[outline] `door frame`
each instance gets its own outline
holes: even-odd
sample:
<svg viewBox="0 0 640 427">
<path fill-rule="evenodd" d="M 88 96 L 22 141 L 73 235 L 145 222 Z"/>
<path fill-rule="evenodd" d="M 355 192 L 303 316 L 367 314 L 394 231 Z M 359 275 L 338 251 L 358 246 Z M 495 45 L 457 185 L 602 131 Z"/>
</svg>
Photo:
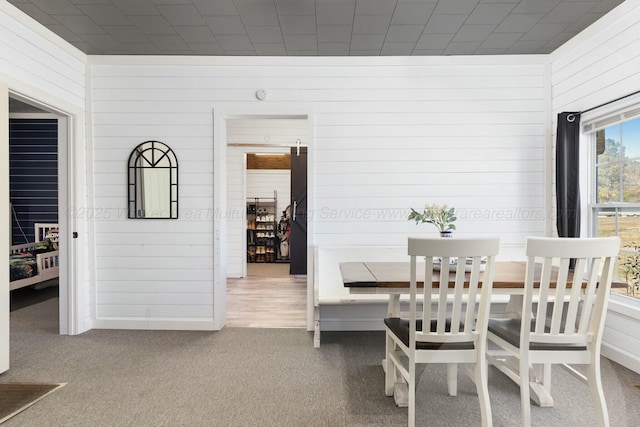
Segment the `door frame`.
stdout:
<svg viewBox="0 0 640 427">
<path fill-rule="evenodd" d="M 7 371 L 10 366 L 10 314 L 9 265 L 4 260 L 0 266 L 0 373 Z M 9 190 L 9 161 L 8 157 L 9 149 L 9 125 L 8 121 L 9 109 L 9 98 L 7 85 L 0 81 L 0 199 L 9 200 L 10 195 Z M 4 253 L 8 253 L 10 237 L 9 230 L 6 226 L 9 222 L 9 210 L 5 208 L 0 211 L 0 223 L 4 224 L 0 229 L 0 240 Z"/>
<path fill-rule="evenodd" d="M 58 118 L 58 223 L 61 231 L 59 235 L 60 249 L 59 298 L 59 335 L 75 335 L 90 329 L 89 319 L 83 314 L 89 312 L 88 307 L 81 306 L 80 295 L 78 288 L 78 272 L 80 267 L 78 261 L 76 239 L 72 237 L 78 229 L 78 215 L 72 215 L 73 207 L 78 205 L 76 187 L 78 179 L 76 172 L 78 162 L 85 161 L 77 157 L 75 142 L 84 131 L 82 118 L 77 117 L 83 113 L 77 112 L 72 113 L 9 88 L 7 98 L 12 98 L 27 103 L 47 112 L 46 116 Z M 37 114 L 26 113 L 30 116 L 34 118 Z M 20 114 L 10 114 L 15 117 Z"/>
<path fill-rule="evenodd" d="M 14 98 L 55 114 L 59 117 L 58 164 L 58 177 L 59 195 L 58 199 L 60 228 L 67 231 L 59 234 L 60 248 L 60 268 L 59 281 L 62 285 L 60 289 L 59 307 L 59 334 L 77 334 L 90 328 L 90 324 L 83 324 L 79 312 L 79 293 L 77 287 L 77 269 L 75 241 L 72 243 L 69 237 L 76 228 L 75 217 L 67 215 L 69 206 L 75 206 L 76 196 L 75 161 L 74 136 L 79 137 L 84 133 L 83 119 L 75 121 L 76 116 L 38 101 L 33 98 L 15 91 L 7 84 L 0 81 L 0 96 L 2 103 L 0 110 L 0 151 L 7 153 L 7 160 L 0 167 L 0 196 L 9 201 L 9 164 L 8 157 L 9 97 Z M 0 330 L 0 374 L 10 369 L 10 306 L 9 274 L 3 274 L 0 280 L 0 322 L 3 326 Z M 0 216 L 7 224 L 10 220 L 6 209 Z M 6 251 L 8 251 L 10 238 L 8 234 L 3 240 Z M 8 233 L 9 228 L 3 228 Z M 78 116 L 83 114 L 77 111 Z"/>
<path fill-rule="evenodd" d="M 27 112 L 15 113 L 9 112 L 8 119 L 57 119 L 57 125 L 58 129 L 56 153 L 57 153 L 58 185 L 58 224 L 60 230 L 67 230 L 67 208 L 66 191 L 60 191 L 67 187 L 67 160 L 68 120 L 66 116 L 48 112 L 36 113 L 38 112 Z M 68 242 L 61 239 L 65 235 L 61 235 L 59 249 L 59 318 L 59 333 L 62 335 L 67 335 L 69 330 L 68 305 L 68 265 L 67 259 L 68 249 Z M 13 95 L 9 97 L 16 99 Z"/>
<path fill-rule="evenodd" d="M 213 190 L 214 212 L 223 213 L 228 211 L 227 190 L 227 137 L 226 122 L 230 119 L 257 119 L 306 118 L 307 122 L 308 154 L 307 178 L 308 216 L 307 252 L 308 268 L 313 265 L 310 259 L 313 253 L 312 248 L 314 243 L 313 224 L 313 179 L 314 173 L 313 158 L 313 146 L 315 139 L 314 131 L 315 127 L 314 112 L 306 110 L 281 110 L 277 109 L 263 110 L 231 110 L 213 109 L 213 153 L 214 157 Z M 213 323 L 216 330 L 222 329 L 226 323 L 227 263 L 227 223 L 225 215 L 214 215 L 214 228 L 213 232 L 214 248 L 213 260 L 214 270 L 213 297 Z M 307 331 L 313 331 L 314 299 L 313 274 L 309 274 L 308 269 L 307 278 Z"/>
<path fill-rule="evenodd" d="M 251 147 L 249 146 L 243 147 L 243 157 L 244 159 L 242 167 L 243 185 L 243 192 L 242 196 L 244 200 L 248 200 L 247 189 L 247 163 L 246 159 L 248 154 L 263 153 L 283 154 L 287 154 L 288 152 L 285 147 L 275 145 L 272 147 Z M 242 277 L 246 277 L 247 273 L 247 260 L 245 255 L 242 264 Z M 244 233 L 242 237 L 242 247 L 247 248 L 247 233 Z M 276 204 L 275 219 L 277 222 L 279 212 Z M 245 225 L 247 220 L 247 214 L 245 210 L 243 214 Z"/>
</svg>

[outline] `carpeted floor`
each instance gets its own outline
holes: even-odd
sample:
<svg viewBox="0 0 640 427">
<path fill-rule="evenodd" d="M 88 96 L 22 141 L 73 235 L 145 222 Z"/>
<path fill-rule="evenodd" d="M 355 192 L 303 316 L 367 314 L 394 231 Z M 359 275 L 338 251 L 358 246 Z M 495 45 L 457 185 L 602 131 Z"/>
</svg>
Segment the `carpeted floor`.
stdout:
<svg viewBox="0 0 640 427">
<path fill-rule="evenodd" d="M 1 382 L 67 382 L 66 386 L 6 422 L 2 426 L 334 426 L 406 426 L 406 409 L 399 409 L 383 392 L 383 373 L 380 364 L 384 351 L 384 334 L 380 332 L 324 332 L 321 349 L 314 349 L 312 334 L 301 329 L 268 329 L 230 328 L 215 332 L 93 330 L 78 336 L 57 336 L 57 299 L 11 312 L 11 369 L 0 377 Z M 451 397 L 447 394 L 445 366 L 432 366 L 422 371 L 418 391 L 418 424 L 437 426 L 473 426 L 479 424 L 479 408 L 474 386 L 464 374 L 459 376 L 459 396 Z M 563 370 L 553 370 L 554 379 L 552 391 L 557 403 L 553 408 L 532 407 L 533 426 L 594 426 L 587 388 Z M 612 426 L 636 426 L 640 424 L 640 392 L 633 386 L 640 383 L 640 376 L 604 358 L 603 373 Z M 489 386 L 495 427 L 518 425 L 520 416 L 518 387 L 492 367 Z"/>
</svg>

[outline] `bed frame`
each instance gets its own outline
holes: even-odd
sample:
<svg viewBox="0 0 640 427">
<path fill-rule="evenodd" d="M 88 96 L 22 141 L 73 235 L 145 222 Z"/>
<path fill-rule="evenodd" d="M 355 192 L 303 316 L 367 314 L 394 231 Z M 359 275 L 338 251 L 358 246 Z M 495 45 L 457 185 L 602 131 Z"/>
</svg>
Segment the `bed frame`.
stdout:
<svg viewBox="0 0 640 427">
<path fill-rule="evenodd" d="M 36 255 L 37 275 L 26 278 L 13 281 L 10 282 L 10 290 L 18 289 L 24 287 L 36 284 L 59 277 L 59 251 L 56 250 Z M 10 254 L 14 254 L 22 252 L 30 252 L 35 253 L 36 247 L 40 241 L 44 240 L 47 234 L 51 230 L 58 230 L 58 224 L 44 223 L 37 223 L 34 225 L 36 242 L 10 246 Z"/>
</svg>

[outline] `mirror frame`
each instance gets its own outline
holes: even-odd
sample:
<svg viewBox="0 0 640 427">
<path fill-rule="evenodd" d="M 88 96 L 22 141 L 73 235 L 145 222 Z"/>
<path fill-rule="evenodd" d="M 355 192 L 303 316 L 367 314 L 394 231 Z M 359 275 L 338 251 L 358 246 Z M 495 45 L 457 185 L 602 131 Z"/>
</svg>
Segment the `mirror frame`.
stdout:
<svg viewBox="0 0 640 427">
<path fill-rule="evenodd" d="M 133 219 L 178 219 L 178 165 L 176 156 L 172 149 L 165 144 L 159 141 L 150 140 L 142 143 L 135 147 L 129 156 L 128 167 L 128 218 Z M 169 204 L 168 215 L 158 216 L 146 216 L 142 196 L 142 183 L 141 177 L 146 169 L 169 169 Z"/>
</svg>

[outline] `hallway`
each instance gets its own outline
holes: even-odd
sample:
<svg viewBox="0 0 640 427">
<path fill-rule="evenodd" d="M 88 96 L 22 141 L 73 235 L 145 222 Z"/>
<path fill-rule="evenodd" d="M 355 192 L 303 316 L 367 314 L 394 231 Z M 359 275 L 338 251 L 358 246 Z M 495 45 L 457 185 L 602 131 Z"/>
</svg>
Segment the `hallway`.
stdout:
<svg viewBox="0 0 640 427">
<path fill-rule="evenodd" d="M 247 278 L 227 279 L 227 327 L 274 328 L 306 328 L 306 277 L 295 278 L 289 274 L 289 264 L 249 263 L 247 267 Z"/>
</svg>

